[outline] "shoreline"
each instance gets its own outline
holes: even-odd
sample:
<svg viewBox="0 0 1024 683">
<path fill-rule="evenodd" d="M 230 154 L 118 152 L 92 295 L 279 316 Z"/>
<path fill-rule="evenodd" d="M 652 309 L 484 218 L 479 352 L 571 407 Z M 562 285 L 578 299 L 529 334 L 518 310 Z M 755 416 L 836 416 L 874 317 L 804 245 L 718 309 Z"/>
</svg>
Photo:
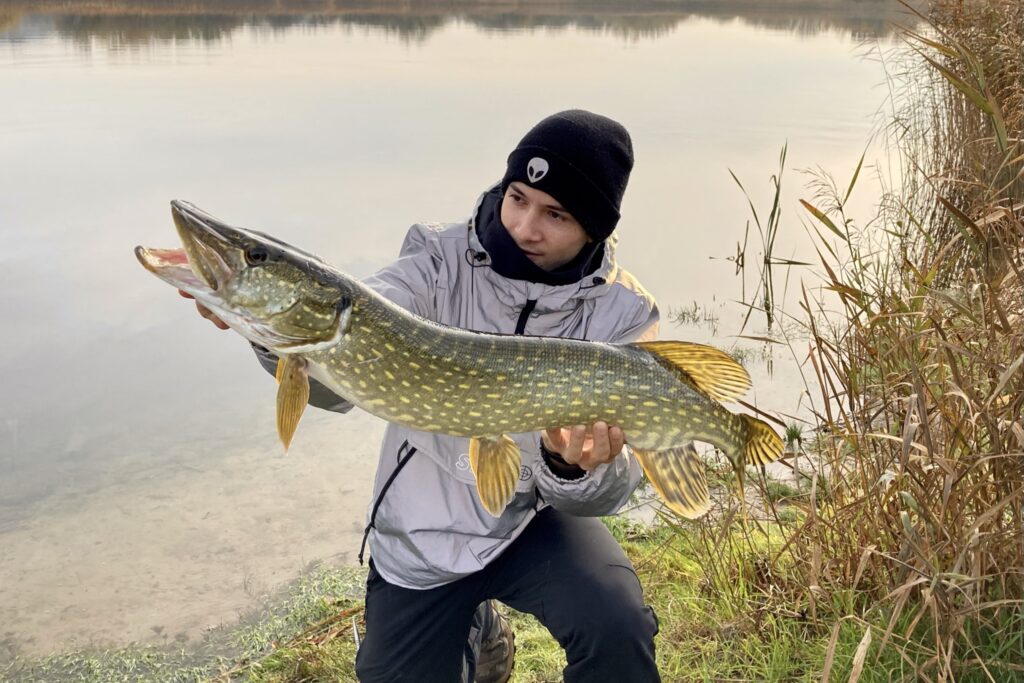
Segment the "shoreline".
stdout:
<svg viewBox="0 0 1024 683">
<path fill-rule="evenodd" d="M 290 584 L 314 563 L 350 564 L 358 551 L 384 423 L 362 412 L 339 417 L 327 414 L 307 416 L 291 454 L 282 457 L 277 443 L 257 444 L 254 439 L 240 440 L 233 446 L 214 444 L 184 459 L 167 459 L 149 464 L 139 461 L 127 477 L 119 471 L 117 483 L 69 501 L 56 494 L 34 504 L 30 514 L 0 533 L 5 552 L 0 561 L 0 622 L 0 665 L 20 656 L 38 656 L 81 648 L 194 643 L 209 630 L 232 623 L 258 605 L 263 598 Z"/>
<path fill-rule="evenodd" d="M 93 32 L 124 31 L 136 36 L 181 28 L 175 22 L 184 17 L 208 22 L 206 37 L 264 18 L 279 30 L 290 22 L 312 24 L 339 22 L 380 27 L 417 37 L 431 32 L 448 21 L 463 21 L 488 30 L 563 27 L 576 21 L 581 29 L 622 31 L 628 34 L 660 34 L 693 17 L 725 22 L 738 20 L 762 27 L 814 33 L 833 29 L 861 36 L 891 35 L 894 24 L 916 23 L 916 19 L 896 0 L 863 0 L 856 2 L 827 0 L 640 0 L 633 2 L 609 0 L 433 0 L 429 2 L 383 2 L 379 0 L 314 0 L 296 3 L 285 0 L 93 0 L 0 0 L 0 31 L 15 29 L 23 16 L 49 17 L 52 21 L 75 18 L 61 29 L 76 35 Z"/>
</svg>

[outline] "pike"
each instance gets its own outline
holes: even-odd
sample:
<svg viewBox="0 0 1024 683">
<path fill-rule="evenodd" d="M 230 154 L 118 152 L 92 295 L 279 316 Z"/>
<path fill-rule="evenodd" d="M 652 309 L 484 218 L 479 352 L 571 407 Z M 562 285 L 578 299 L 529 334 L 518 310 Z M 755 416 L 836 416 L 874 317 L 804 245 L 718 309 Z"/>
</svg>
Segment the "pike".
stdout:
<svg viewBox="0 0 1024 683">
<path fill-rule="evenodd" d="M 249 341 L 267 348 L 278 356 L 277 429 L 286 451 L 307 403 L 310 376 L 353 404 L 381 418 L 417 430 L 470 438 L 469 460 L 483 507 L 497 518 L 514 494 L 522 463 L 519 448 L 509 435 L 600 421 L 620 426 L 653 487 L 673 511 L 688 518 L 698 518 L 711 507 L 703 465 L 690 442 L 698 439 L 722 449 L 741 473 L 743 464 L 763 465 L 781 456 L 783 441 L 769 425 L 753 416 L 732 413 L 719 403 L 739 398 L 751 385 L 747 371 L 724 352 L 709 346 L 675 341 L 656 341 L 617 345 L 590 341 L 481 333 L 437 324 L 409 312 L 315 256 L 268 235 L 228 225 L 188 203 L 172 201 L 172 215 L 183 249 L 135 248 L 136 257 L 146 269 L 173 286 L 189 293 Z"/>
</svg>

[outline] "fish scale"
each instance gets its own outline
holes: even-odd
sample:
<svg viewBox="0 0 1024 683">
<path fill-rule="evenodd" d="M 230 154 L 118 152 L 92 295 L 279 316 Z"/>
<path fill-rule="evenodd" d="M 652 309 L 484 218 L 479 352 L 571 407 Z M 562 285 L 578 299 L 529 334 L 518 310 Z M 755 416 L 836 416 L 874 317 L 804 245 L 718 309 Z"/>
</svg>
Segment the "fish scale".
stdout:
<svg viewBox="0 0 1024 683">
<path fill-rule="evenodd" d="M 731 357 L 712 347 L 684 342 L 647 342 L 621 345 L 568 339 L 482 333 L 441 325 L 409 312 L 321 260 L 274 237 L 228 225 L 183 202 L 172 202 L 172 212 L 187 262 L 180 250 L 136 249 L 137 258 L 152 273 L 192 295 L 249 340 L 279 355 L 278 427 L 287 449 L 306 403 L 310 376 L 352 403 L 384 419 L 413 429 L 470 438 L 470 461 L 482 506 L 497 517 L 514 494 L 522 460 L 517 445 L 507 435 L 600 421 L 621 427 L 650 481 L 672 510 L 689 517 L 701 515 L 710 506 L 702 465 L 692 447 L 693 439 L 708 442 L 723 450 L 735 465 L 768 463 L 781 455 L 783 442 L 769 425 L 751 416 L 729 412 L 719 401 L 734 399 L 749 387 L 749 376 Z"/>
<path fill-rule="evenodd" d="M 355 404 L 391 421 L 416 429 L 465 437 L 491 436 L 600 421 L 621 426 L 633 447 L 658 451 L 678 444 L 681 432 L 711 443 L 737 438 L 741 419 L 685 383 L 642 351 L 626 346 L 562 339 L 476 333 L 441 327 L 408 313 L 366 288 L 349 291 L 353 298 L 347 338 L 337 348 L 308 354 L 312 376 Z"/>
</svg>

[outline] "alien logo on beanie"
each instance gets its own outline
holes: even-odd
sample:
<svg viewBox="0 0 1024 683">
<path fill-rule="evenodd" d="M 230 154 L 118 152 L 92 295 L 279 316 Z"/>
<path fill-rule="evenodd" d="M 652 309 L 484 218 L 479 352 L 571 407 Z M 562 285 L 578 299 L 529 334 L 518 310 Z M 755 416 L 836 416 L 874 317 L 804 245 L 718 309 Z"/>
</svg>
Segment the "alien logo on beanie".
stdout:
<svg viewBox="0 0 1024 683">
<path fill-rule="evenodd" d="M 530 159 L 527 168 L 527 176 L 531 183 L 535 183 L 541 180 L 548 173 L 549 165 L 547 161 L 540 157 L 535 157 Z"/>
<path fill-rule="evenodd" d="M 612 119 L 582 110 L 568 110 L 551 115 L 540 122 L 527 133 L 508 157 L 506 171 L 501 183 L 501 192 L 505 192 L 511 182 L 525 182 L 550 195 L 577 219 L 589 236 L 596 241 L 603 241 L 613 232 L 620 217 L 619 208 L 633 164 L 633 151 L 630 136 L 624 127 Z"/>
</svg>

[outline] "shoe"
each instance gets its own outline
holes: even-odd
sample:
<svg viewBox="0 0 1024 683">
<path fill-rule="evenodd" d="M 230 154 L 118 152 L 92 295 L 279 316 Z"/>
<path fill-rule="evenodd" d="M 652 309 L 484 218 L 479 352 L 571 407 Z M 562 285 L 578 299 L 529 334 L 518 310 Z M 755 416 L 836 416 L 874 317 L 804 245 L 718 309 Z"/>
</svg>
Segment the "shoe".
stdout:
<svg viewBox="0 0 1024 683">
<path fill-rule="evenodd" d="M 514 664 L 515 649 L 514 634 L 507 619 L 496 610 L 495 603 L 490 601 L 491 622 L 483 640 L 480 645 L 480 649 L 477 659 L 474 683 L 506 683 L 510 679 Z"/>
</svg>

